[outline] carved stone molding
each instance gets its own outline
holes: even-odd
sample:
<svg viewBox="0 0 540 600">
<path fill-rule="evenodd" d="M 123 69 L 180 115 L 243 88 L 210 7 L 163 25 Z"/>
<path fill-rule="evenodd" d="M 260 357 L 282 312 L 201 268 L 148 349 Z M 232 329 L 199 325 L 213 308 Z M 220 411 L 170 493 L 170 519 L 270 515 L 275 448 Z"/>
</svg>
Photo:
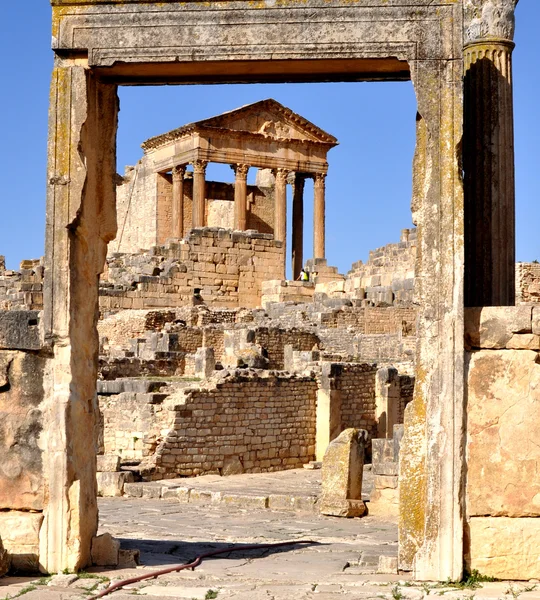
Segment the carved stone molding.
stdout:
<svg viewBox="0 0 540 600">
<path fill-rule="evenodd" d="M 231 165 L 231 167 L 235 173 L 237 179 L 247 179 L 247 177 L 250 167 L 250 165 L 244 164 L 238 164 L 234 165 Z"/>
<path fill-rule="evenodd" d="M 519 0 L 465 0 L 464 6 L 465 16 L 464 26 L 465 28 L 465 44 L 492 40 L 493 39 L 499 40 L 512 41 L 514 36 L 515 24 L 514 10 Z"/>
<path fill-rule="evenodd" d="M 324 188 L 325 184 L 326 174 L 320 173 L 316 173 L 314 176 L 314 184 L 315 188 Z"/>
<path fill-rule="evenodd" d="M 208 163 L 208 161 L 200 160 L 196 160 L 192 162 L 193 168 L 194 175 L 195 174 L 205 174 Z"/>
<path fill-rule="evenodd" d="M 183 179 L 186 171 L 186 166 L 184 165 L 178 165 L 180 166 L 175 166 L 172 170 L 172 172 L 173 180 L 179 180 Z"/>
<path fill-rule="evenodd" d="M 276 179 L 276 182 L 281 182 L 286 184 L 290 171 L 286 169 L 282 168 L 278 168 L 272 171 Z"/>
</svg>

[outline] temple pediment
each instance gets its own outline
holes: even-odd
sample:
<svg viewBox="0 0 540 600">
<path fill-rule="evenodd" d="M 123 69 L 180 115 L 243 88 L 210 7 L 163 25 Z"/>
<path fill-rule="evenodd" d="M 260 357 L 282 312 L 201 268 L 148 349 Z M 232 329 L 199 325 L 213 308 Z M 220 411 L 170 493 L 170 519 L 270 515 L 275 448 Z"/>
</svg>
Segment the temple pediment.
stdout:
<svg viewBox="0 0 540 600">
<path fill-rule="evenodd" d="M 213 117 L 195 122 L 148 140 L 143 145 L 143 149 L 148 150 L 159 147 L 183 136 L 196 132 L 207 134 L 212 131 L 234 133 L 249 135 L 258 135 L 278 141 L 294 141 L 305 142 L 333 147 L 338 143 L 336 138 L 315 125 L 300 115 L 273 99 L 266 99 Z"/>
</svg>

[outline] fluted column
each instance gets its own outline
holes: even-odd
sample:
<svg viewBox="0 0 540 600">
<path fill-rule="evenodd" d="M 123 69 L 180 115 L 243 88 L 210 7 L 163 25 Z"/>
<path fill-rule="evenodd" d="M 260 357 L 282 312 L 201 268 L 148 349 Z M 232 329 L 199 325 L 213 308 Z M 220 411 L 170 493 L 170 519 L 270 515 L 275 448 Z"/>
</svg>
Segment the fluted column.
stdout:
<svg viewBox="0 0 540 600">
<path fill-rule="evenodd" d="M 316 173 L 314 179 L 314 249 L 313 258 L 325 258 L 325 181 L 326 175 L 321 173 Z"/>
<path fill-rule="evenodd" d="M 250 166 L 245 164 L 232 165 L 232 167 L 235 172 L 235 182 L 234 197 L 235 211 L 234 228 L 243 231 L 247 229 L 247 177 Z"/>
<path fill-rule="evenodd" d="M 205 183 L 205 174 L 208 161 L 200 160 L 193 161 L 193 206 L 192 223 L 193 227 L 204 227 L 205 223 L 205 198 L 206 194 Z"/>
<path fill-rule="evenodd" d="M 184 212 L 183 207 L 184 185 L 184 177 L 186 169 L 185 165 L 180 165 L 173 168 L 172 173 L 172 181 L 173 185 L 172 192 L 172 238 L 183 238 L 183 233 Z"/>
<path fill-rule="evenodd" d="M 303 267 L 303 238 L 304 212 L 303 199 L 305 183 L 305 175 L 296 172 L 294 182 L 293 202 L 292 211 L 292 259 L 293 279 L 296 280 L 298 278 Z"/>
<path fill-rule="evenodd" d="M 503 306 L 515 304 L 515 198 L 512 70 L 511 56 L 513 48 L 514 14 L 515 0 L 487 0 L 477 7 L 466 30 L 466 44 L 464 50 L 464 140 L 463 149 L 465 209 L 465 306 Z"/>
<path fill-rule="evenodd" d="M 286 223 L 287 205 L 286 194 L 287 178 L 289 174 L 288 170 L 281 168 L 279 168 L 274 171 L 275 179 L 275 202 L 274 239 L 283 242 L 284 269 L 283 276 L 284 278 L 286 275 Z"/>
</svg>

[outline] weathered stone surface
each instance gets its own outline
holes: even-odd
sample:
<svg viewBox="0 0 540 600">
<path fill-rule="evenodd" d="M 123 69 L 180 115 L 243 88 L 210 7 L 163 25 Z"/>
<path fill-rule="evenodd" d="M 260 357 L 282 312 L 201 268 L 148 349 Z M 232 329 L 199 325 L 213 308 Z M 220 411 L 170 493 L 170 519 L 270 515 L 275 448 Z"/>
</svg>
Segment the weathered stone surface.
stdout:
<svg viewBox="0 0 540 600">
<path fill-rule="evenodd" d="M 540 350 L 540 335 L 532 334 L 514 334 L 511 338 L 506 345 L 507 349 L 518 349 Z"/>
<path fill-rule="evenodd" d="M 140 550 L 121 549 L 119 551 L 119 557 L 118 568 L 134 568 L 140 564 Z"/>
<path fill-rule="evenodd" d="M 40 531 L 43 521 L 43 515 L 40 513 L 34 513 L 14 511 L 0 512 L 0 532 L 2 532 L 2 542 L 6 551 L 10 554 L 12 569 L 17 571 L 28 572 L 37 572 L 39 569 L 39 539 Z"/>
<path fill-rule="evenodd" d="M 231 457 L 227 457 L 224 459 L 222 473 L 223 476 L 234 475 L 244 473 L 244 467 L 238 456 L 233 456 Z"/>
<path fill-rule="evenodd" d="M 6 509 L 27 509 L 38 510 L 43 508 L 42 453 L 39 441 L 43 425 L 42 409 L 41 404 L 44 398 L 43 377 L 46 360 L 33 353 L 8 351 L 0 351 L 0 381 L 6 382 L 0 388 L 0 452 L 2 459 L 0 466 L 0 507 Z"/>
<path fill-rule="evenodd" d="M 119 563 L 119 558 L 120 542 L 115 539 L 108 533 L 104 533 L 104 534 L 94 537 L 92 541 L 91 554 L 93 564 L 97 566 L 117 566 Z"/>
<path fill-rule="evenodd" d="M 397 487 L 395 488 L 388 487 L 375 489 L 371 494 L 370 501 L 367 506 L 369 516 L 377 516 L 394 521 L 399 515 L 399 508 L 400 496 Z"/>
<path fill-rule="evenodd" d="M 540 519 L 534 518 L 477 517 L 472 517 L 468 524 L 468 534 L 470 547 L 465 555 L 467 566 L 470 570 L 475 569 L 484 575 L 494 577 L 498 579 L 523 580 L 536 579 L 540 578 Z"/>
<path fill-rule="evenodd" d="M 202 378 L 207 378 L 211 376 L 215 368 L 215 361 L 214 352 L 212 348 L 203 347 L 198 349 L 195 355 L 195 376 Z"/>
<path fill-rule="evenodd" d="M 398 570 L 398 561 L 397 557 L 389 556 L 379 556 L 379 562 L 378 566 L 377 573 L 382 574 L 397 574 Z"/>
<path fill-rule="evenodd" d="M 321 513 L 327 515 L 346 517 L 362 516 L 365 512 L 365 506 L 361 499 L 364 455 L 367 438 L 367 431 L 351 428 L 344 431 L 330 443 L 323 459 L 322 474 L 322 495 L 319 507 Z"/>
<path fill-rule="evenodd" d="M 513 334 L 527 334 L 532 332 L 532 306 L 500 306 L 498 307 L 470 308 L 465 309 L 465 341 L 472 348 L 498 349 L 505 348 L 509 341 L 513 338 Z"/>
<path fill-rule="evenodd" d="M 42 346 L 39 329 L 39 321 L 41 313 L 38 311 L 0 311 L 0 349 L 35 350 L 40 350 Z"/>
<path fill-rule="evenodd" d="M 116 455 L 109 454 L 105 455 L 97 455 L 97 472 L 116 472 L 120 470 L 120 456 Z"/>
<path fill-rule="evenodd" d="M 538 442 L 540 435 L 540 366 L 537 362 L 537 353 L 526 350 L 504 350 L 494 351 L 484 350 L 470 354 L 468 364 L 468 459 L 467 509 L 469 516 L 482 515 L 519 517 L 540 515 L 540 449 Z"/>
<path fill-rule="evenodd" d="M 11 558 L 7 550 L 5 548 L 0 538 L 0 577 L 2 577 L 9 571 L 11 564 Z"/>
<path fill-rule="evenodd" d="M 124 484 L 133 482 L 133 474 L 130 472 L 99 472 L 96 474 L 98 489 L 98 496 L 105 497 L 116 497 L 124 495 Z"/>
</svg>

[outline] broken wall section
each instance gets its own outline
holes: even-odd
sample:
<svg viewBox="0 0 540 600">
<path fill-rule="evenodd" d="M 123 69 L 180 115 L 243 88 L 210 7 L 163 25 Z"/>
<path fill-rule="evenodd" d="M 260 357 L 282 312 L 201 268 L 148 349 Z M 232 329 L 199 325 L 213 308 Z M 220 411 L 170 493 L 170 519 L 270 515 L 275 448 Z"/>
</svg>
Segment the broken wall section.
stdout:
<svg viewBox="0 0 540 600">
<path fill-rule="evenodd" d="M 500 579 L 527 580 L 540 577 L 540 481 L 538 477 L 540 470 L 540 354 L 540 308 L 529 306 L 466 309 L 466 343 L 469 349 L 466 356 L 467 412 L 466 548 L 465 557 L 467 568 Z"/>
<path fill-rule="evenodd" d="M 13 570 L 35 573 L 39 567 L 39 535 L 47 500 L 43 471 L 41 438 L 44 427 L 44 392 L 43 379 L 48 359 L 43 352 L 39 329 L 40 312 L 35 311 L 0 311 L 0 452 L 2 459 L 0 470 L 0 534 L 2 543 L 9 555 L 9 561 Z"/>
</svg>

